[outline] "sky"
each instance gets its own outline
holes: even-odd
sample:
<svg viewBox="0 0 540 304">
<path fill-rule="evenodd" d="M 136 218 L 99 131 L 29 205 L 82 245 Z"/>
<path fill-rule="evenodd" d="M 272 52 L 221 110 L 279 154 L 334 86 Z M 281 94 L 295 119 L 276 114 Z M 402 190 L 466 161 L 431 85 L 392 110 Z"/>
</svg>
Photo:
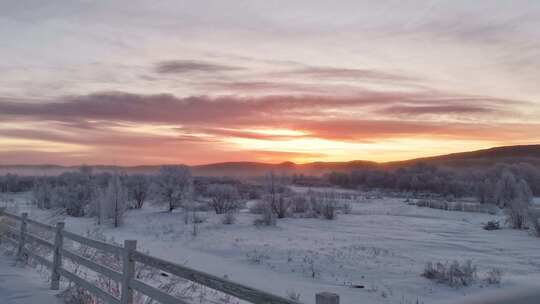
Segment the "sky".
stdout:
<svg viewBox="0 0 540 304">
<path fill-rule="evenodd" d="M 102 164 L 133 165 L 175 163 L 198 164 L 229 161 L 295 162 L 365 160 L 390 161 L 507 145 L 540 143 L 540 0 L 451 0 L 445 1 L 351 0 L 329 1 L 318 0 L 152 1 L 131 0 L 99 1 L 60 0 L 25 1 L 0 1 L 0 164 Z"/>
</svg>

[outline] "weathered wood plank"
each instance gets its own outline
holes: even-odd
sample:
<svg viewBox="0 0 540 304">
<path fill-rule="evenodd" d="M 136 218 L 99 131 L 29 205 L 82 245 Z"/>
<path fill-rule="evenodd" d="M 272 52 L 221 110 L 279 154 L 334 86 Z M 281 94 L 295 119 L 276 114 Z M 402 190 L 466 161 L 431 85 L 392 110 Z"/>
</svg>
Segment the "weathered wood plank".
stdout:
<svg viewBox="0 0 540 304">
<path fill-rule="evenodd" d="M 320 293 L 317 293 L 316 296 L 316 304 L 339 304 L 340 300 L 339 295 L 334 293 L 324 292 Z"/>
<path fill-rule="evenodd" d="M 60 275 L 75 283 L 76 284 L 92 293 L 103 300 L 108 304 L 118 304 L 121 302 L 116 298 L 105 291 L 101 289 L 89 282 L 68 271 L 63 268 L 59 268 L 58 271 Z"/>
<path fill-rule="evenodd" d="M 118 282 L 122 281 L 122 274 L 110 268 L 96 263 L 91 260 L 84 257 L 78 255 L 68 250 L 62 249 L 61 251 L 64 257 L 68 258 L 94 271 L 105 275 Z"/>
<path fill-rule="evenodd" d="M 132 256 L 133 252 L 136 250 L 137 242 L 136 240 L 125 240 L 122 255 L 123 262 L 122 279 L 121 304 L 133 304 L 133 289 L 129 285 L 129 283 L 134 276 L 135 270 L 135 262 Z"/>
<path fill-rule="evenodd" d="M 63 237 L 70 239 L 79 243 L 85 245 L 96 248 L 97 249 L 109 252 L 114 254 L 118 256 L 121 256 L 122 252 L 122 247 L 117 246 L 100 241 L 95 240 L 84 237 L 64 230 L 62 233 Z"/>
<path fill-rule="evenodd" d="M 192 269 L 141 253 L 142 252 L 135 251 L 133 256 L 136 261 L 162 270 L 186 279 L 206 286 L 252 303 L 263 304 L 300 304 L 299 302 L 281 297 L 259 290 L 230 281 L 216 276 Z"/>
<path fill-rule="evenodd" d="M 20 228 L 19 242 L 19 246 L 17 252 L 17 260 L 21 260 L 25 243 L 26 238 L 27 222 L 26 222 L 28 214 L 26 213 L 22 213 L 21 223 Z"/>
<path fill-rule="evenodd" d="M 23 248 L 23 253 L 25 253 L 29 257 L 36 260 L 39 263 L 49 268 L 52 268 L 52 262 L 43 257 L 40 256 L 32 252 L 27 248 Z"/>
<path fill-rule="evenodd" d="M 6 226 L 6 231 L 10 234 L 14 236 L 13 238 L 17 240 L 17 242 L 20 236 L 20 232 L 19 232 L 15 229 L 9 226 L 7 228 Z"/>
<path fill-rule="evenodd" d="M 3 215 L 10 218 L 18 221 L 22 221 L 22 217 L 11 213 L 5 212 L 1 214 Z"/>
<path fill-rule="evenodd" d="M 65 226 L 64 222 L 60 222 L 56 224 L 55 233 L 55 237 L 53 253 L 53 263 L 51 271 L 51 284 L 50 286 L 51 290 L 59 290 L 60 286 L 60 281 L 61 277 L 57 270 L 62 266 L 62 261 L 63 237 L 61 233 Z"/>
<path fill-rule="evenodd" d="M 18 241 L 15 240 L 9 237 L 5 237 L 0 240 L 5 241 L 6 241 L 16 247 L 18 246 Z"/>
<path fill-rule="evenodd" d="M 189 302 L 182 300 L 163 292 L 156 288 L 146 284 L 136 279 L 132 279 L 129 284 L 130 287 L 146 295 L 152 299 L 163 304 L 190 304 Z"/>
<path fill-rule="evenodd" d="M 34 242 L 38 244 L 46 247 L 50 249 L 54 249 L 54 244 L 53 244 L 48 241 L 34 235 L 29 233 L 26 233 L 26 238 L 30 241 Z"/>
<path fill-rule="evenodd" d="M 50 232 L 54 232 L 55 231 L 55 227 L 30 219 L 27 219 L 27 222 L 32 225 L 34 225 L 41 228 L 46 230 Z"/>
</svg>

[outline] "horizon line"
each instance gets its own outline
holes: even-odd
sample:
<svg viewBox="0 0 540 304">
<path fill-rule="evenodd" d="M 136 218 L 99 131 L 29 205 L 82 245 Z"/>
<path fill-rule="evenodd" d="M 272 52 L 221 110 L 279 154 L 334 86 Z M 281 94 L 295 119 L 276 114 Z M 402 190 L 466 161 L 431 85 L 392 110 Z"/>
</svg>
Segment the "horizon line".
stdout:
<svg viewBox="0 0 540 304">
<path fill-rule="evenodd" d="M 71 168 L 87 166 L 92 167 L 114 167 L 123 168 L 146 167 L 150 167 L 174 165 L 185 165 L 189 167 L 197 167 L 224 164 L 232 164 L 236 163 L 241 164 L 251 163 L 255 164 L 276 165 L 288 164 L 299 165 L 322 163 L 328 164 L 331 163 L 367 162 L 377 164 L 387 164 L 399 162 L 406 162 L 433 158 L 458 154 L 469 153 L 499 149 L 521 147 L 540 146 L 539 142 L 534 144 L 526 144 L 502 146 L 494 146 L 489 148 L 474 150 L 466 150 L 459 152 L 444 154 L 440 154 L 422 157 L 396 160 L 379 162 L 370 160 L 355 159 L 344 161 L 321 161 L 303 162 L 283 161 L 278 163 L 274 163 L 254 161 L 228 161 L 209 163 L 197 164 L 175 163 L 161 163 L 141 165 L 123 165 L 101 164 L 87 164 L 83 163 L 75 165 L 65 165 L 45 163 L 39 164 L 0 164 L 0 167 L 44 167 L 51 166 L 65 168 Z"/>
</svg>

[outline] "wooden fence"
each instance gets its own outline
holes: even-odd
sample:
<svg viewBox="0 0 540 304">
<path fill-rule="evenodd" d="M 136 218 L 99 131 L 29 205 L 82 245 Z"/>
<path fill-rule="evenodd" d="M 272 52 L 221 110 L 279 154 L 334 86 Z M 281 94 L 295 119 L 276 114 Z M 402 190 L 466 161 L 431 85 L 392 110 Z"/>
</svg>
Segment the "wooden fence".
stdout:
<svg viewBox="0 0 540 304">
<path fill-rule="evenodd" d="M 2 239 L 13 244 L 17 250 L 17 256 L 20 260 L 25 255 L 32 258 L 41 264 L 51 269 L 51 281 L 50 288 L 57 291 L 60 287 L 60 278 L 63 277 L 70 281 L 87 290 L 99 298 L 110 304 L 133 304 L 133 292 L 137 291 L 163 304 L 188 304 L 186 300 L 179 299 L 135 278 L 135 263 L 140 263 L 166 272 L 200 284 L 254 304 L 302 304 L 299 302 L 278 296 L 180 265 L 151 256 L 136 250 L 137 240 L 126 240 L 123 247 L 87 238 L 64 230 L 64 222 L 59 222 L 55 227 L 29 219 L 27 213 L 23 213 L 19 216 L 0 209 L 0 216 L 5 216 L 19 223 L 19 229 L 12 226 L 5 227 L 7 233 Z M 120 283 L 121 287 L 120 298 L 115 297 L 92 283 L 63 268 L 62 262 L 64 258 L 68 259 Z M 87 246 L 122 257 L 122 273 L 86 258 L 64 248 L 64 238 Z M 27 249 L 24 244 L 34 243 L 51 249 L 53 253 L 53 260 L 51 261 Z M 324 292 L 316 294 L 315 300 L 316 304 L 339 304 L 339 295 L 331 293 Z M 28 232 L 28 224 L 43 230 L 54 233 L 54 243 L 48 241 Z"/>
</svg>

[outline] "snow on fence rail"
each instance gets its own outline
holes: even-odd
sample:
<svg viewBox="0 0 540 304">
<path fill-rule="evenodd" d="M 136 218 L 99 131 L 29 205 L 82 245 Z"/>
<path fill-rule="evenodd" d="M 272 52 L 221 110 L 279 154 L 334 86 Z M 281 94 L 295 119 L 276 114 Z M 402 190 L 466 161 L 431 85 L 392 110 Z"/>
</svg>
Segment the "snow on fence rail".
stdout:
<svg viewBox="0 0 540 304">
<path fill-rule="evenodd" d="M 145 254 L 136 250 L 137 240 L 125 240 L 122 247 L 87 238 L 64 230 L 64 222 L 59 222 L 55 227 L 29 219 L 27 213 L 22 213 L 21 216 L 9 213 L 4 210 L 0 209 L 0 216 L 5 216 L 20 223 L 19 228 L 7 225 L 3 240 L 13 244 L 17 249 L 17 256 L 20 260 L 24 254 L 32 258 L 41 264 L 51 269 L 51 290 L 58 290 L 61 276 L 86 289 L 97 297 L 110 304 L 133 304 L 133 291 L 138 291 L 155 300 L 164 304 L 188 304 L 188 302 L 177 298 L 145 283 L 135 278 L 135 263 L 141 263 L 206 286 L 251 303 L 260 304 L 302 304 L 299 302 L 278 296 L 180 265 Z M 67 258 L 120 283 L 122 287 L 120 299 L 99 288 L 90 282 L 63 268 L 62 263 L 63 258 Z M 117 255 L 122 257 L 122 269 L 121 273 L 79 255 L 63 247 L 63 239 L 68 239 L 90 247 Z M 28 250 L 24 245 L 32 242 L 53 250 L 53 262 Z M 27 228 L 29 224 L 54 233 L 54 244 L 28 232 Z M 339 295 L 331 293 L 323 292 L 316 295 L 316 304 L 339 304 Z"/>
</svg>

